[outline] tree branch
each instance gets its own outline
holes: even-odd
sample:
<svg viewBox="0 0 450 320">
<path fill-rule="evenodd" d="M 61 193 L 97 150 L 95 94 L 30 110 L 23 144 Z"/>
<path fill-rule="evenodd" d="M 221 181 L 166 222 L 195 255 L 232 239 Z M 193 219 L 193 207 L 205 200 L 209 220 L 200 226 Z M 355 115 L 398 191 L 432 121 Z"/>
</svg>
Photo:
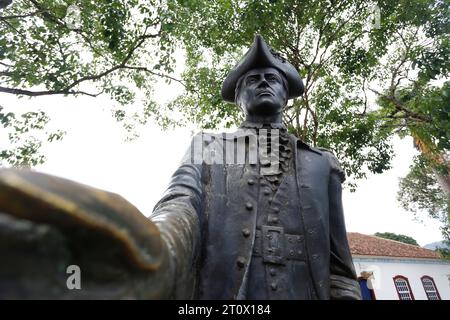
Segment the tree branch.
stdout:
<svg viewBox="0 0 450 320">
<path fill-rule="evenodd" d="M 363 1 L 356 6 L 352 15 L 347 19 L 342 22 L 337 28 L 333 34 L 329 37 L 326 45 L 319 57 L 317 64 L 311 68 L 311 70 L 308 74 L 305 85 L 307 91 L 309 91 L 314 82 L 312 80 L 316 72 L 328 62 L 334 55 L 329 55 L 328 57 L 324 58 L 325 55 L 331 46 L 336 37 L 348 22 L 352 21 L 354 17 L 358 14 L 360 9 L 361 9 L 359 5 L 363 3 Z M 359 33 L 355 36 L 352 39 L 348 40 L 347 46 L 353 46 L 353 43 L 362 35 L 367 32 L 363 30 L 363 31 Z M 316 53 L 309 66 L 313 66 L 315 60 L 316 60 L 318 53 L 316 49 Z M 320 33 L 319 35 L 319 41 L 320 39 Z"/>
<path fill-rule="evenodd" d="M 0 92 L 13 94 L 18 95 L 24 95 L 28 96 L 33 97 L 48 95 L 76 95 L 80 94 L 89 96 L 94 97 L 96 97 L 102 93 L 104 91 L 94 94 L 83 91 L 61 90 L 56 90 L 34 91 L 26 90 L 22 89 L 10 88 L 0 86 Z"/>
<path fill-rule="evenodd" d="M 157 34 L 153 34 L 149 35 L 144 34 L 137 38 L 137 41 L 135 45 L 131 47 L 129 51 L 121 63 L 110 68 L 99 74 L 86 76 L 79 79 L 70 84 L 66 89 L 69 90 L 81 83 L 87 81 L 93 80 L 97 80 L 119 69 L 126 69 L 126 65 L 128 61 L 132 58 L 133 54 L 145 41 L 147 39 L 156 37 L 160 35 L 161 31 Z"/>
<path fill-rule="evenodd" d="M 133 66 L 129 66 L 127 65 L 122 68 L 126 69 L 137 70 L 146 72 L 151 74 L 162 78 L 166 78 L 172 80 L 181 84 L 185 87 L 186 87 L 186 84 L 181 80 L 168 75 L 155 72 L 145 67 Z"/>
<path fill-rule="evenodd" d="M 96 74 L 80 75 L 78 79 L 75 78 L 64 87 L 59 90 L 46 90 L 36 91 L 19 88 L 11 88 L 6 85 L 0 87 L 0 92 L 33 97 L 47 95 L 74 95 L 81 94 L 96 97 L 102 92 L 95 94 L 75 89 L 83 82 L 98 80 L 118 70 L 125 69 L 130 69 L 141 70 L 157 76 L 173 80 L 183 84 L 180 80 L 167 75 L 161 74 L 144 67 L 134 66 L 127 65 L 132 59 L 138 49 L 144 44 L 147 39 L 155 38 L 161 36 L 161 30 L 154 34 L 147 34 L 148 27 L 157 26 L 160 22 L 159 17 L 146 25 L 145 30 L 142 34 L 134 39 L 124 58 L 120 61 L 115 61 L 110 64 L 110 68 Z M 36 8 L 34 12 L 18 15 L 0 16 L 0 22 L 7 24 L 11 28 L 21 36 L 24 37 L 24 35 L 19 33 L 6 19 L 21 18 L 38 15 L 44 20 L 56 24 L 57 26 L 78 34 L 86 43 L 92 51 L 102 56 L 90 40 L 89 35 L 87 35 L 80 29 L 73 29 L 68 27 L 65 21 L 56 16 L 42 4 L 36 0 L 29 0 L 31 7 Z M 57 43 L 61 57 L 61 61 L 65 64 L 66 55 L 58 38 Z M 9 76 L 13 74 L 5 70 L 0 72 L 0 76 Z M 0 65 L 7 67 L 12 67 L 1 61 Z M 108 63 L 108 58 L 104 57 L 106 61 Z M 31 47 L 34 47 L 29 43 L 27 44 Z"/>
<path fill-rule="evenodd" d="M 52 22 L 60 26 L 62 26 L 66 27 L 64 23 L 58 18 L 49 13 L 49 11 L 41 5 L 41 4 L 34 0 L 29 0 L 39 12 L 43 17 Z"/>
<path fill-rule="evenodd" d="M 17 15 L 7 15 L 9 16 L 0 15 L 0 20 L 20 19 L 22 18 L 34 16 L 43 11 L 39 11 L 39 10 L 27 14 Z"/>
<path fill-rule="evenodd" d="M 396 98 L 392 95 L 386 95 L 381 93 L 374 89 L 370 88 L 368 89 L 370 90 L 381 97 L 393 103 L 395 107 L 397 110 L 405 112 L 407 114 L 408 118 L 411 118 L 425 122 L 430 123 L 432 122 L 432 118 L 428 116 L 428 117 L 412 111 L 406 108 L 403 102 L 402 102 Z"/>
<path fill-rule="evenodd" d="M 156 34 L 145 34 L 145 33 L 137 38 L 134 45 L 130 48 L 124 59 L 118 64 L 98 74 L 85 76 L 74 81 L 65 88 L 60 90 L 35 91 L 4 87 L 0 87 L 0 92 L 1 92 L 19 95 L 24 95 L 33 97 L 47 95 L 56 95 L 61 94 L 66 95 L 70 94 L 73 95 L 82 94 L 95 97 L 102 93 L 93 94 L 82 91 L 78 91 L 71 90 L 76 86 L 87 81 L 97 80 L 108 75 L 117 70 L 122 69 L 132 69 L 145 71 L 161 77 L 169 78 L 172 80 L 182 83 L 181 80 L 165 75 L 154 72 L 144 67 L 132 66 L 126 66 L 127 62 L 131 59 L 135 51 L 144 43 L 146 39 L 157 37 L 160 35 L 161 31 Z"/>
<path fill-rule="evenodd" d="M 311 65 L 313 65 L 317 57 L 319 50 L 320 46 L 320 42 L 323 35 L 323 33 L 328 26 L 331 20 L 335 15 L 336 13 L 340 11 L 342 7 L 345 3 L 345 1 L 341 1 L 339 5 L 337 6 L 336 6 L 335 10 L 330 10 L 329 13 L 329 17 L 327 21 L 319 28 L 319 36 L 316 47 L 314 56 L 310 64 Z M 334 37 L 347 22 L 351 20 L 352 16 L 349 20 L 345 21 L 336 31 L 331 38 L 332 40 L 328 42 L 328 44 L 325 50 L 326 51 L 333 40 Z M 319 59 L 319 64 L 322 57 L 323 53 L 322 53 L 320 58 Z"/>
<path fill-rule="evenodd" d="M 408 55 L 410 49 L 410 45 L 407 44 L 401 32 L 397 31 L 396 32 L 400 37 L 405 47 L 405 51 L 402 58 L 397 66 L 393 69 L 392 74 L 391 80 L 390 89 L 389 89 L 392 96 L 393 96 L 395 91 L 399 84 L 402 78 L 396 80 L 397 76 L 399 73 L 401 67 L 406 63 Z"/>
</svg>

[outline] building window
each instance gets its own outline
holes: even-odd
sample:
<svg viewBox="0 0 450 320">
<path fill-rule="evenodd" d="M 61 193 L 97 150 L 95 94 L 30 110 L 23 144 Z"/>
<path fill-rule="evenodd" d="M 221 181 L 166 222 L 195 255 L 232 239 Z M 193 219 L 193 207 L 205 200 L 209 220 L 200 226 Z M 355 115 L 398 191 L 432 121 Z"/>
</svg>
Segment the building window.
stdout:
<svg viewBox="0 0 450 320">
<path fill-rule="evenodd" d="M 423 286 L 427 296 L 428 300 L 441 300 L 440 296 L 434 281 L 432 277 L 427 276 L 423 276 L 421 279 L 422 283 Z"/>
<path fill-rule="evenodd" d="M 403 276 L 397 276 L 393 278 L 395 285 L 399 298 L 399 300 L 414 300 L 414 298 L 409 282 L 407 278 Z"/>
</svg>

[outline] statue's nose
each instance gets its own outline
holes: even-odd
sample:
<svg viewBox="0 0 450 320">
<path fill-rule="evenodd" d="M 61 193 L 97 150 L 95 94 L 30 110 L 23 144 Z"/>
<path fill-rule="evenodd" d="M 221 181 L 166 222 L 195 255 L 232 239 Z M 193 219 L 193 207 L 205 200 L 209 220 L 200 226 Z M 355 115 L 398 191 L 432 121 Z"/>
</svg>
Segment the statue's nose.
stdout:
<svg viewBox="0 0 450 320">
<path fill-rule="evenodd" d="M 265 78 L 263 77 L 262 77 L 260 82 L 258 86 L 259 87 L 268 87 L 269 85 L 269 84 Z"/>
</svg>

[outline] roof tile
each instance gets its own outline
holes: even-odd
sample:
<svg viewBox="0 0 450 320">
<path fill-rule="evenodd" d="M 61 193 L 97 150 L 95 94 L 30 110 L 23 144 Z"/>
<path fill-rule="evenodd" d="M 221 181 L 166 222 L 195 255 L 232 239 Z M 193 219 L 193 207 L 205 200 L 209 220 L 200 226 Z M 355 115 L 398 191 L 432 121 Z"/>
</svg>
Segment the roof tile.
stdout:
<svg viewBox="0 0 450 320">
<path fill-rule="evenodd" d="M 365 255 L 376 256 L 399 257 L 417 258 L 440 259 L 440 257 L 438 253 L 434 251 L 416 246 L 392 240 L 381 238 L 376 236 L 368 235 L 352 232 L 348 232 L 347 234 L 352 255 Z"/>
</svg>

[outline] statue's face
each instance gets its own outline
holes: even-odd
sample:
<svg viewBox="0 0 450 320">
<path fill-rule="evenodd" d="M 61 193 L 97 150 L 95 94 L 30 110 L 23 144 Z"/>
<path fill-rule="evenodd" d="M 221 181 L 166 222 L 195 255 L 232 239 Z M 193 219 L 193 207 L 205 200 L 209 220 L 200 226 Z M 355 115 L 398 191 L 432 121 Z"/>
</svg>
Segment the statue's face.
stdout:
<svg viewBox="0 0 450 320">
<path fill-rule="evenodd" d="M 287 102 L 287 90 L 283 82 L 283 76 L 277 69 L 268 67 L 270 68 L 263 68 L 253 69 L 247 72 L 243 77 L 237 102 L 243 109 L 246 114 L 255 115 L 268 115 L 268 116 L 280 113 Z"/>
</svg>

